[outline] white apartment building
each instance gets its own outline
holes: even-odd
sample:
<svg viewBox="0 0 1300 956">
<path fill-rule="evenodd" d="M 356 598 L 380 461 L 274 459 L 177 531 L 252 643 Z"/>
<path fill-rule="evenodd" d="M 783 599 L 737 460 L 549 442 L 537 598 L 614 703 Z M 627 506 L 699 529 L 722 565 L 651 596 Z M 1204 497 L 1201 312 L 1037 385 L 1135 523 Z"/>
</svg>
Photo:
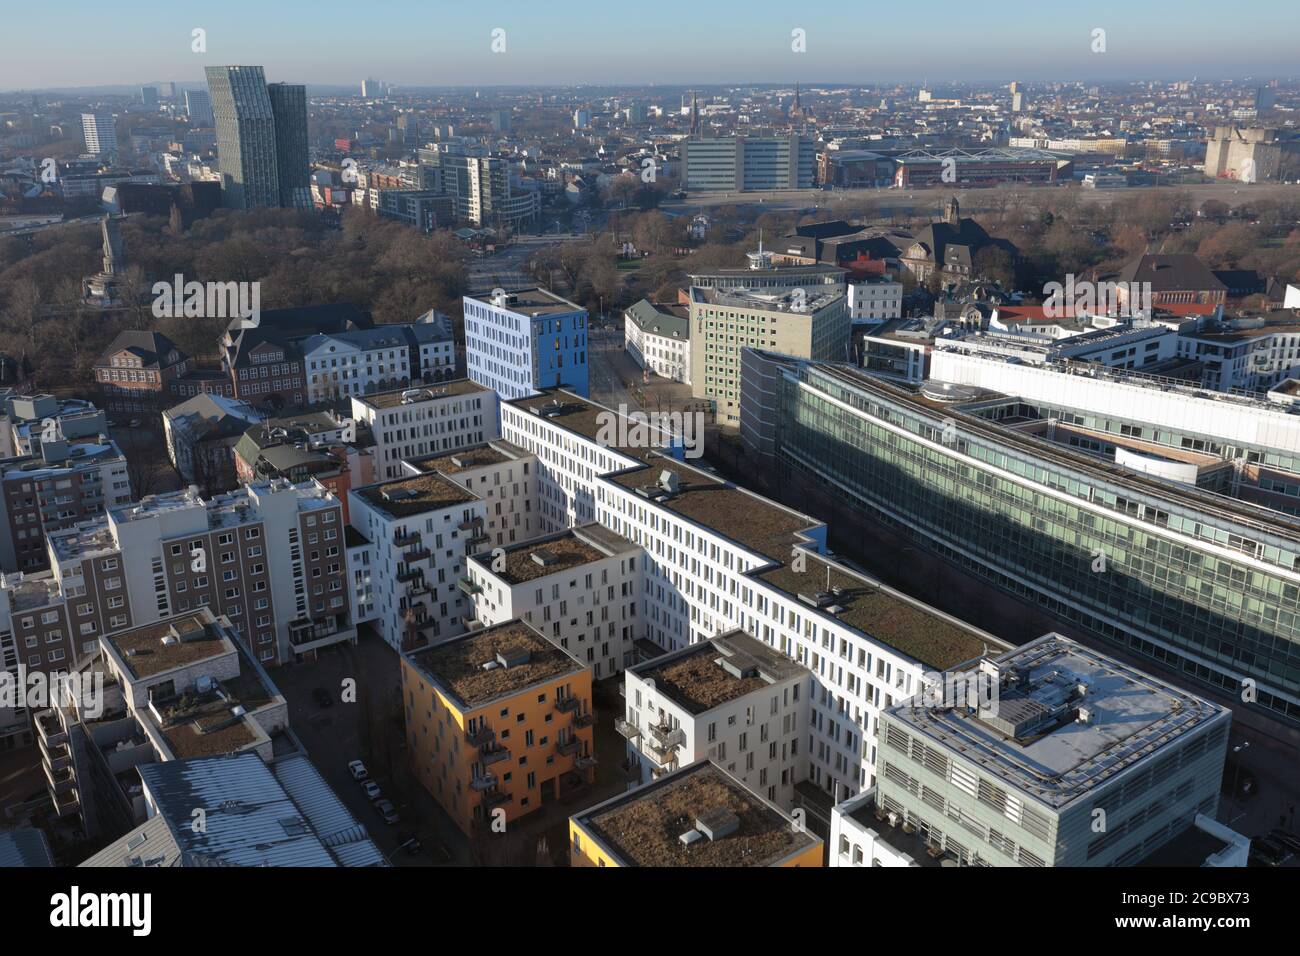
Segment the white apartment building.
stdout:
<svg viewBox="0 0 1300 956">
<path fill-rule="evenodd" d="M 624 312 L 624 331 L 625 349 L 641 368 L 674 381 L 690 384 L 691 374 L 689 310 L 684 306 L 669 304 L 653 304 L 643 298 Z"/>
<path fill-rule="evenodd" d="M 545 387 L 563 387 L 585 396 L 588 391 L 588 311 L 544 289 L 535 288 L 513 292 L 500 291 L 488 296 L 465 296 L 463 300 L 467 376 L 507 399 L 526 397 Z"/>
<path fill-rule="evenodd" d="M 742 631 L 734 631 L 700 642 L 630 668 L 624 675 L 625 716 L 615 726 L 628 740 L 628 754 L 639 769 L 642 784 L 701 760 L 713 760 L 755 792 L 789 811 L 794 805 L 794 784 L 807 778 L 807 754 L 802 742 L 809 723 L 809 700 L 814 686 L 808 669 Z"/>
<path fill-rule="evenodd" d="M 848 307 L 853 324 L 871 324 L 901 317 L 903 289 L 902 283 L 882 278 L 861 280 L 848 283 Z"/>
<path fill-rule="evenodd" d="M 497 548 L 471 556 L 463 589 L 473 597 L 475 618 L 486 627 L 522 618 L 592 669 L 595 680 L 617 674 L 635 661 L 634 643 L 643 636 L 643 624 L 637 608 L 640 598 L 642 553 L 640 547 L 594 523 L 506 548 Z"/>
<path fill-rule="evenodd" d="M 352 416 L 358 422 L 369 426 L 373 438 L 376 475 L 383 480 L 404 476 L 402 460 L 440 454 L 498 438 L 498 395 L 489 388 L 467 379 L 373 393 L 352 397 Z"/>
<path fill-rule="evenodd" d="M 283 479 L 246 484 L 238 490 L 203 500 L 195 488 L 145 498 L 47 537 L 52 583 L 63 594 L 64 622 L 52 621 L 51 626 L 66 627 L 74 642 L 84 642 L 204 607 L 226 617 L 252 654 L 263 664 L 285 663 L 330 644 L 356 639 L 346 586 L 342 502 L 316 481 L 295 485 Z"/>
<path fill-rule="evenodd" d="M 600 406 L 563 391 L 505 403 L 501 408 L 503 438 L 537 455 L 544 517 L 585 516 L 572 524 L 594 521 L 640 545 L 647 557 L 641 610 L 647 637 L 664 650 L 674 650 L 739 629 L 809 669 L 813 679 L 806 739 L 809 782 L 837 800 L 874 785 L 876 761 L 874 737 L 879 710 L 916 693 L 926 677 L 1007 646 L 996 638 L 928 607 L 826 557 L 826 525 L 671 458 L 651 454 L 647 462 L 599 442 Z"/>
<path fill-rule="evenodd" d="M 466 555 L 486 544 L 484 500 L 434 471 L 349 490 L 349 523 L 366 543 L 354 540 L 348 552 L 356 561 L 352 570 L 369 569 L 369 617 L 392 648 L 405 650 L 463 633 L 472 604 L 457 584 L 465 573 Z M 357 593 L 358 583 L 354 573 L 353 594 Z"/>
<path fill-rule="evenodd" d="M 463 448 L 454 452 L 403 461 L 404 475 L 415 475 L 436 472 L 478 495 L 485 503 L 487 517 L 484 529 L 489 544 L 500 547 L 531 539 L 541 533 L 542 521 L 535 509 L 538 498 L 537 461 L 535 456 L 499 439 L 488 443 Z"/>
<path fill-rule="evenodd" d="M 111 113 L 82 113 L 81 118 L 84 142 L 87 154 L 98 155 L 110 155 L 118 152 L 118 141 L 116 133 L 115 116 Z"/>
</svg>

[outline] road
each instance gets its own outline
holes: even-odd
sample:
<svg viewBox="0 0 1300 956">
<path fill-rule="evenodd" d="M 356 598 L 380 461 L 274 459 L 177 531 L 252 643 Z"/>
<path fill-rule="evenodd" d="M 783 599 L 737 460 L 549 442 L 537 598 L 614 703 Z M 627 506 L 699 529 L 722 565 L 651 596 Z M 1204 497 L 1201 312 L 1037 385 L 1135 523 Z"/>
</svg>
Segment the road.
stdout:
<svg viewBox="0 0 1300 956">
<path fill-rule="evenodd" d="M 541 249 L 553 245 L 586 239 L 586 234 L 556 234 L 540 236 L 519 236 L 506 248 L 493 254 L 474 258 L 469 265 L 469 293 L 474 294 L 487 293 L 498 287 L 511 290 L 535 286 L 538 282 L 526 272 L 527 261 Z"/>
</svg>

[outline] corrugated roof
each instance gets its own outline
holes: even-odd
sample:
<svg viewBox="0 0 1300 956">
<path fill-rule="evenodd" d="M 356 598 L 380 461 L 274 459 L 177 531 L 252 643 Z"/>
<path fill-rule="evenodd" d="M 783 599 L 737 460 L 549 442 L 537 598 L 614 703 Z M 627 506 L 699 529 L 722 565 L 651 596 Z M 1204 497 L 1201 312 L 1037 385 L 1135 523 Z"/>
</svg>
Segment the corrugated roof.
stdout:
<svg viewBox="0 0 1300 956">
<path fill-rule="evenodd" d="M 23 827 L 17 829 L 0 831 L 0 868 L 19 867 L 53 867 L 54 863 L 49 847 L 43 832 L 32 827 Z"/>
<path fill-rule="evenodd" d="M 290 797 L 306 817 L 323 842 L 334 854 L 343 866 L 363 866 L 386 865 L 385 857 L 369 836 L 366 828 L 357 821 L 305 755 L 295 754 L 278 759 L 270 768 Z"/>
</svg>

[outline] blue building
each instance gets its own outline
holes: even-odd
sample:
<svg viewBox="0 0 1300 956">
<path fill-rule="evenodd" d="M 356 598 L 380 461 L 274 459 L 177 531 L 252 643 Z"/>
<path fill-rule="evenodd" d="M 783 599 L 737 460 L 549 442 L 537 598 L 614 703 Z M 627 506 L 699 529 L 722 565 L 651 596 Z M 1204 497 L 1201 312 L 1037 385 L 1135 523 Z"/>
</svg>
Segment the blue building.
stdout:
<svg viewBox="0 0 1300 956">
<path fill-rule="evenodd" d="M 563 387 L 585 397 L 589 395 L 588 336 L 588 314 L 585 309 L 544 289 L 536 288 L 512 292 L 497 290 L 491 295 L 463 297 L 467 377 L 496 391 L 503 400 L 525 398 L 545 388 Z"/>
</svg>

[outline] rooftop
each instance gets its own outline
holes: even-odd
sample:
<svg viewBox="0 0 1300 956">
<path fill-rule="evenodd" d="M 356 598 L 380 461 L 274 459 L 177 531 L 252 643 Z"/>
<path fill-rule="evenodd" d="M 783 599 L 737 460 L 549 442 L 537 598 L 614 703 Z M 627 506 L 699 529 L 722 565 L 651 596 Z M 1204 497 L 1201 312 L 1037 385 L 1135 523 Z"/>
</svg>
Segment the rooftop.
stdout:
<svg viewBox="0 0 1300 956">
<path fill-rule="evenodd" d="M 818 845 L 820 841 L 805 830 L 796 829 L 791 818 L 753 792 L 710 761 L 701 761 L 582 812 L 574 817 L 621 865 L 655 867 L 750 867 L 778 865 L 793 856 Z M 711 838 L 700 831 L 701 822 L 718 834 L 734 824 L 734 831 Z M 686 845 L 680 837 L 690 831 L 701 835 Z"/>
<path fill-rule="evenodd" d="M 502 307 L 515 312 L 535 317 L 540 315 L 578 313 L 587 312 L 582 307 L 547 290 L 535 287 L 516 291 L 508 291 Z M 481 295 L 467 295 L 466 298 L 487 305 L 496 305 L 491 294 Z"/>
<path fill-rule="evenodd" d="M 653 680 L 656 689 L 696 716 L 771 685 L 808 672 L 806 668 L 742 631 L 736 630 L 723 635 L 700 642 L 632 668 L 631 672 L 643 680 Z"/>
<path fill-rule="evenodd" d="M 468 379 L 461 379 L 430 385 L 421 385 L 400 389 L 377 392 L 355 397 L 353 400 L 377 409 L 386 409 L 405 404 L 410 404 L 426 401 L 435 401 L 445 398 L 490 392 L 490 389 Z"/>
<path fill-rule="evenodd" d="M 856 574 L 813 553 L 805 552 L 804 571 L 795 571 L 790 562 L 758 575 L 766 582 L 799 599 L 811 609 L 815 608 L 936 670 L 943 670 L 977 658 L 986 653 L 993 638 L 925 606 L 875 580 Z"/>
<path fill-rule="evenodd" d="M 407 655 L 412 665 L 426 674 L 430 680 L 449 692 L 467 708 L 478 707 L 500 697 L 511 695 L 541 683 L 585 670 L 585 666 L 524 621 L 514 620 L 465 635 Z M 484 665 L 494 661 L 497 666 L 485 669 Z"/>
<path fill-rule="evenodd" d="M 465 448 L 452 453 L 432 455 L 406 461 L 423 472 L 439 472 L 443 474 L 453 474 L 480 467 L 498 464 L 528 455 L 527 451 L 502 440 L 496 440 L 490 443 Z"/>
<path fill-rule="evenodd" d="M 378 510 L 393 518 L 406 517 L 449 507 L 478 499 L 476 495 L 436 473 L 426 472 L 419 475 L 367 486 L 353 492 Z"/>
<path fill-rule="evenodd" d="M 918 696 L 887 711 L 891 719 L 966 761 L 974 762 L 1012 787 L 1058 810 L 1106 782 L 1124 769 L 1214 721 L 1228 722 L 1229 711 L 1057 634 L 1049 634 L 982 664 L 978 671 L 997 683 L 989 708 L 924 707 Z M 1088 720 L 1079 720 L 1081 707 Z"/>
<path fill-rule="evenodd" d="M 538 538 L 507 548 L 505 554 L 506 566 L 504 571 L 494 573 L 508 584 L 518 584 L 572 569 L 601 560 L 622 551 L 638 549 L 633 543 L 598 524 L 589 524 L 559 534 Z"/>
<path fill-rule="evenodd" d="M 141 679 L 234 651 L 234 646 L 216 625 L 210 613 L 199 612 L 179 615 L 102 638 L 114 648 L 134 677 Z"/>
</svg>

